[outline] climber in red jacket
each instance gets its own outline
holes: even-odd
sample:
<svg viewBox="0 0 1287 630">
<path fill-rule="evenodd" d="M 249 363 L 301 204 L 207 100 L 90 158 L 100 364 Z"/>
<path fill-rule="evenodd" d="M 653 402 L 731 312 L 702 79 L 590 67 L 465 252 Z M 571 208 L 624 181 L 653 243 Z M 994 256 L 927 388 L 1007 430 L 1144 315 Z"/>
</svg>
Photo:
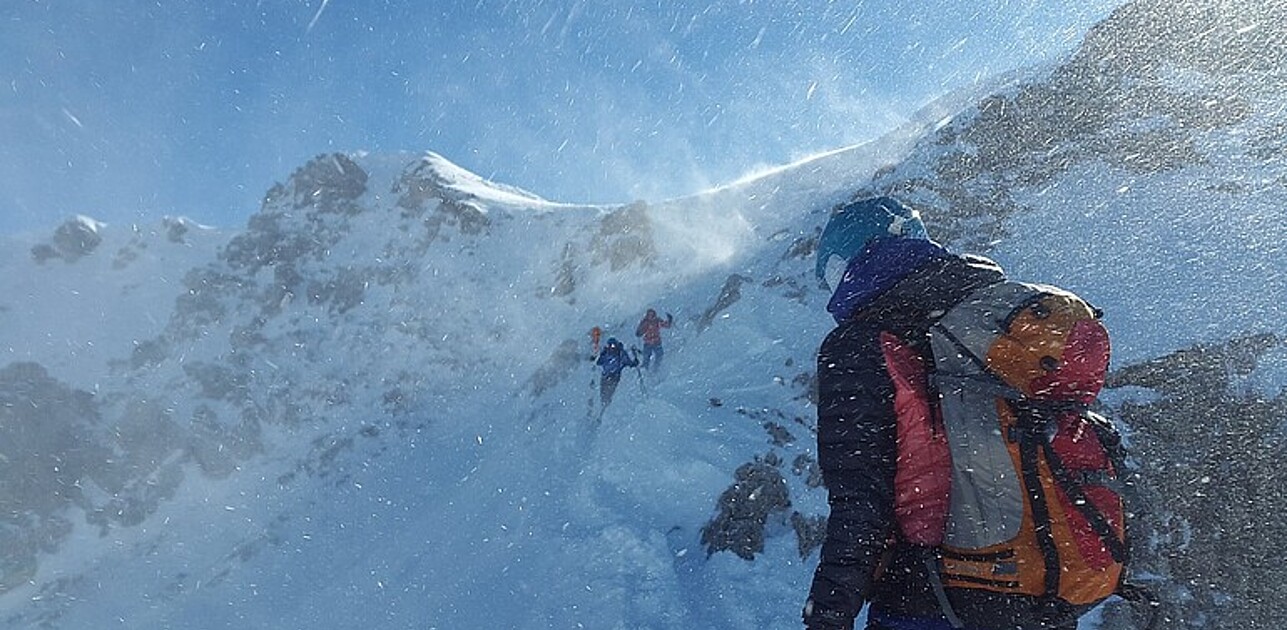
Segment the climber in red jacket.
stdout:
<svg viewBox="0 0 1287 630">
<path fill-rule="evenodd" d="M 635 332 L 636 336 L 642 338 L 643 346 L 641 364 L 643 368 L 655 371 L 660 368 L 661 361 L 664 354 L 661 337 L 661 328 L 670 328 L 673 324 L 673 316 L 668 312 L 664 320 L 659 317 L 654 309 L 648 309 L 645 316 L 639 323 Z"/>
</svg>

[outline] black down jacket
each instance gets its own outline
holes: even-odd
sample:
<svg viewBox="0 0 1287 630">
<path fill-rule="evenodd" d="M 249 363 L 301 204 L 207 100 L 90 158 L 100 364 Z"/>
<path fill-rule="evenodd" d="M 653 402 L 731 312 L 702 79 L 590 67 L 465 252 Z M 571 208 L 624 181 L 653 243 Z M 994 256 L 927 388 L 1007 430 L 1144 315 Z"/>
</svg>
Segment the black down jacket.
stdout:
<svg viewBox="0 0 1287 630">
<path fill-rule="evenodd" d="M 827 336 L 818 352 L 818 458 L 829 495 L 830 514 L 820 560 L 805 609 L 805 624 L 812 629 L 849 628 L 865 603 L 872 602 L 873 608 L 901 617 L 938 619 L 942 617 L 918 553 L 911 546 L 892 543 L 897 527 L 894 515 L 895 437 L 894 386 L 886 370 L 879 339 L 881 332 L 889 331 L 915 347 L 925 338 L 930 324 L 976 288 L 1004 279 L 1001 269 L 989 260 L 975 257 L 950 255 L 925 261 L 910 269 L 901 270 L 897 281 L 862 304 Z"/>
</svg>

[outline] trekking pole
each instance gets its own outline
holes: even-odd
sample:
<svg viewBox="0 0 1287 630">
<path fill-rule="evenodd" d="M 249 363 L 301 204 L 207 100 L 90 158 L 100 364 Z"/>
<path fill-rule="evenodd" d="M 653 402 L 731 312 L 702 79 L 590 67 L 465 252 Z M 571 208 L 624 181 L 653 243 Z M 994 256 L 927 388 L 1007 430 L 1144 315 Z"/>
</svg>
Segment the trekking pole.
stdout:
<svg viewBox="0 0 1287 630">
<path fill-rule="evenodd" d="M 642 371 L 639 365 L 638 357 L 639 351 L 637 347 L 632 346 L 631 349 L 632 357 L 635 361 L 634 367 L 636 371 L 641 391 L 645 396 L 649 395 L 644 379 L 642 375 Z"/>
<path fill-rule="evenodd" d="M 596 325 L 591 328 L 589 335 L 591 339 L 591 343 L 590 366 L 591 376 L 589 384 L 590 390 L 589 397 L 587 401 L 587 417 L 593 416 L 594 412 L 594 407 L 597 397 L 599 377 L 600 370 L 597 365 L 597 361 L 600 351 L 600 342 L 602 333 L 602 329 Z"/>
</svg>

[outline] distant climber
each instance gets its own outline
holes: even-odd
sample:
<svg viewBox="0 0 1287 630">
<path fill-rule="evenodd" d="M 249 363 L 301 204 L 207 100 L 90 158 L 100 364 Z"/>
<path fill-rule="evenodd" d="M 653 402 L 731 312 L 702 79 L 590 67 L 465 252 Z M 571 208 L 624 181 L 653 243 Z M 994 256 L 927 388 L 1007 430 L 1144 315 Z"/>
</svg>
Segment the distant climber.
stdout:
<svg viewBox="0 0 1287 630">
<path fill-rule="evenodd" d="M 664 352 L 662 345 L 661 328 L 670 328 L 673 324 L 673 317 L 670 313 L 666 313 L 666 319 L 662 320 L 653 309 L 648 309 L 645 316 L 639 323 L 635 332 L 636 337 L 641 337 L 643 342 L 642 360 L 641 367 L 655 371 L 659 369 Z"/>
<path fill-rule="evenodd" d="M 615 338 L 609 338 L 606 342 L 602 351 L 595 362 L 602 370 L 600 381 L 600 390 L 601 408 L 606 408 L 611 401 L 620 380 L 622 371 L 626 368 L 639 366 L 639 362 L 628 354 L 620 341 Z"/>
</svg>

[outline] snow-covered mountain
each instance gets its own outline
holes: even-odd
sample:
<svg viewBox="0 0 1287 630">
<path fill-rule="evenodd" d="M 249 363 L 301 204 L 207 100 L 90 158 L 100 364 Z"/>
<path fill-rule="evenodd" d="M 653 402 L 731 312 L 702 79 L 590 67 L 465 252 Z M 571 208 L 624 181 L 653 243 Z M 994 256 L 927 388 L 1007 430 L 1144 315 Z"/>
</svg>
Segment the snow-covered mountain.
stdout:
<svg viewBox="0 0 1287 630">
<path fill-rule="evenodd" d="M 58 232 L 90 235 L 64 255 L 57 236 L 11 259 L 6 315 L 23 325 L 4 328 L 12 363 L 0 375 L 16 445 L 33 445 L 5 461 L 29 480 L 5 498 L 16 510 L 5 567 L 9 624 L 80 628 L 117 617 L 132 627 L 309 626 L 472 627 L 484 622 L 505 627 L 599 627 L 623 622 L 662 627 L 766 613 L 707 611 L 697 585 L 717 594 L 720 585 L 692 574 L 707 569 L 698 533 L 739 465 L 774 452 L 766 427 L 781 425 L 806 438 L 811 346 L 772 322 L 798 322 L 817 336 L 827 323 L 807 280 L 807 239 L 846 186 L 829 184 L 837 170 L 871 173 L 877 163 L 869 149 L 856 149 L 798 169 L 789 193 L 756 180 L 661 206 L 574 207 L 484 182 L 437 156 L 325 155 L 309 163 L 272 191 L 245 230 L 229 235 L 199 228 L 119 230 L 78 217 Z M 628 382 L 597 428 L 586 415 L 594 391 L 588 332 L 595 324 L 626 340 L 649 305 L 676 315 L 665 377 Z M 720 555 L 712 563 L 775 574 L 775 568 Z M 801 576 L 809 571 L 791 544 L 774 550 Z M 797 608 L 798 593 L 783 589 L 778 596 L 785 608 Z M 82 329 L 39 328 L 69 320 Z M 791 457 L 810 451 L 803 439 Z"/>
<path fill-rule="evenodd" d="M 436 155 L 320 155 L 273 188 L 244 230 L 224 231 L 170 218 L 152 226 L 109 226 L 78 216 L 40 240 L 8 239 L 0 256 L 0 624 L 7 628 L 474 628 L 796 628 L 826 509 L 813 458 L 812 355 L 831 323 L 812 273 L 813 243 L 831 207 L 856 195 L 893 192 L 921 206 L 934 233 L 957 248 L 990 253 L 1020 279 L 1063 284 L 1103 307 L 1114 335 L 1117 373 L 1109 404 L 1133 429 L 1148 497 L 1180 508 L 1146 510 L 1152 538 L 1143 555 L 1165 588 L 1173 625 L 1214 626 L 1245 610 L 1229 598 L 1268 596 L 1195 550 L 1284 531 L 1276 518 L 1249 532 L 1230 530 L 1206 495 L 1248 508 L 1284 505 L 1282 483 L 1224 484 L 1242 469 L 1217 466 L 1228 453 L 1173 437 L 1256 446 L 1252 462 L 1280 456 L 1287 361 L 1282 345 L 1287 127 L 1283 7 L 1259 3 L 1158 3 L 1128 4 L 1094 30 L 1078 53 L 1059 65 L 1016 75 L 976 96 L 954 95 L 887 138 L 765 172 L 687 199 L 593 207 L 550 202 L 525 191 L 482 180 Z M 647 307 L 675 314 L 661 374 L 628 373 L 601 423 L 594 422 L 590 328 L 634 343 L 633 327 Z M 1263 418 L 1256 436 L 1201 412 L 1217 408 L 1232 417 Z M 1256 602 L 1264 619 L 1283 619 L 1276 599 Z"/>
</svg>

